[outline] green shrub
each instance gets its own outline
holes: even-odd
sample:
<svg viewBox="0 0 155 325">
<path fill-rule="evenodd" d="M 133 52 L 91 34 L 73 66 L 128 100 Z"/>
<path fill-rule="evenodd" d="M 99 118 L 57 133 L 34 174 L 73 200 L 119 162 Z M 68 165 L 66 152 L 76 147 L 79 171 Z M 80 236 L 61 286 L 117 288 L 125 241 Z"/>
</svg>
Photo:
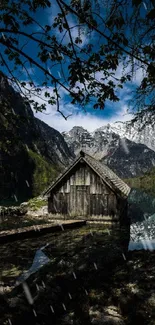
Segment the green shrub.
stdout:
<svg viewBox="0 0 155 325">
<path fill-rule="evenodd" d="M 32 161 L 33 160 L 35 166 L 34 169 L 32 183 L 32 193 L 34 197 L 41 194 L 42 191 L 55 179 L 58 174 L 58 171 L 56 166 L 54 166 L 46 161 L 42 156 L 31 150 L 29 150 L 29 154 Z"/>
</svg>

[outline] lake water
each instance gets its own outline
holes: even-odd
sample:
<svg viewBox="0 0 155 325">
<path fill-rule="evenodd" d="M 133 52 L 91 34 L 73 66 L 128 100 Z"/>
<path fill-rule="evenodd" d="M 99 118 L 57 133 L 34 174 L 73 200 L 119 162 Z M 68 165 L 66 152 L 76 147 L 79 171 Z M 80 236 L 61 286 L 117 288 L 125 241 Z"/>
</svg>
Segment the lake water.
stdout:
<svg viewBox="0 0 155 325">
<path fill-rule="evenodd" d="M 138 242 L 130 241 L 129 243 L 128 250 L 132 251 L 135 250 L 148 250 L 152 251 L 155 250 L 155 240 L 144 240 L 146 239 L 142 240 Z"/>
</svg>

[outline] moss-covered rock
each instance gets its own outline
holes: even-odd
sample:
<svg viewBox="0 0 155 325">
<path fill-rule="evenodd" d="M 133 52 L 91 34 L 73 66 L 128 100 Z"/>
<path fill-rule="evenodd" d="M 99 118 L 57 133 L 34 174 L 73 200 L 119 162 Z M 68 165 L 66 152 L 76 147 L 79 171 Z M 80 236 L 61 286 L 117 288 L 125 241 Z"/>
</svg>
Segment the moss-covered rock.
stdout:
<svg viewBox="0 0 155 325">
<path fill-rule="evenodd" d="M 45 206 L 47 206 L 47 200 L 44 198 L 40 197 L 36 197 L 32 199 L 31 199 L 27 202 L 27 206 L 29 210 L 30 209 L 34 211 L 36 211 Z"/>
</svg>

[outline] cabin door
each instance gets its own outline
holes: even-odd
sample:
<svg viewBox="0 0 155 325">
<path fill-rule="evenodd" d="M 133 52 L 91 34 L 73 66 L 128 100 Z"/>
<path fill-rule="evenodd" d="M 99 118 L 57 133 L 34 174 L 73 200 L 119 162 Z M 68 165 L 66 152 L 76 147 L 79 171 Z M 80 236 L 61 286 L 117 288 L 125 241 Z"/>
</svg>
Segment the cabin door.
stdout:
<svg viewBox="0 0 155 325">
<path fill-rule="evenodd" d="M 76 217 L 81 216 L 81 217 L 89 215 L 90 201 L 90 190 L 89 186 L 81 185 L 75 185 L 77 186 L 71 185 L 70 188 L 70 214 Z"/>
</svg>

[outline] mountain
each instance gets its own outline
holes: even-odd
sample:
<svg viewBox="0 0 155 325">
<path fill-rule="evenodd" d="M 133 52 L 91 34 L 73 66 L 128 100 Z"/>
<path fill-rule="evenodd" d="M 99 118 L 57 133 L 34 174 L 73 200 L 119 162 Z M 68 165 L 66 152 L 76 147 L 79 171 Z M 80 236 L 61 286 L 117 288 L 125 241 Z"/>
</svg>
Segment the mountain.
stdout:
<svg viewBox="0 0 155 325">
<path fill-rule="evenodd" d="M 85 129 L 84 128 L 79 126 L 75 126 L 68 132 L 63 132 L 62 134 L 70 149 L 70 150 L 76 154 L 80 151 L 81 147 L 85 147 L 86 150 L 89 151 L 90 154 L 95 154 L 97 151 L 98 144 L 97 143 L 95 137 L 93 137 L 91 133 L 90 133 Z"/>
<path fill-rule="evenodd" d="M 109 154 L 104 158 L 100 159 L 105 163 L 106 162 L 111 169 L 122 178 L 136 177 L 142 175 L 151 169 L 155 166 L 155 152 L 144 145 L 142 144 L 137 144 L 125 138 L 120 138 L 118 135 L 119 139 L 118 144 L 117 143 L 115 147 L 110 148 Z"/>
<path fill-rule="evenodd" d="M 122 138 L 126 138 L 136 143 L 140 143 L 145 145 L 151 149 L 155 151 L 155 124 L 150 113 L 146 111 L 143 115 L 144 116 L 138 118 L 138 119 L 130 121 L 124 122 L 119 122 L 119 121 L 114 123 L 108 124 L 102 127 L 95 130 L 92 134 L 92 136 L 93 136 L 95 132 L 113 133 L 117 134 Z"/>
<path fill-rule="evenodd" d="M 6 200 L 21 201 L 29 197 L 40 194 L 41 192 L 58 173 L 63 168 L 74 158 L 66 143 L 62 135 L 57 131 L 35 117 L 28 102 L 17 92 L 13 88 L 8 82 L 4 74 L 0 72 L 0 201 Z"/>
<path fill-rule="evenodd" d="M 108 124 L 98 129 L 91 133 L 81 127 L 73 127 L 73 129 L 67 133 L 68 132 L 63 132 L 63 136 L 72 152 L 76 153 L 82 148 L 90 154 L 94 156 L 100 160 L 105 163 L 117 173 L 120 177 L 125 178 L 139 176 L 146 172 L 155 166 L 155 151 L 149 148 L 144 144 L 129 140 L 127 137 L 124 137 L 123 128 L 125 129 L 124 124 L 120 123 L 120 130 L 117 123 L 113 123 L 112 125 Z M 137 132 L 137 142 L 138 140 L 138 130 Z M 145 139 L 146 143 L 147 141 L 146 137 Z M 118 126 L 115 128 L 114 126 Z"/>
</svg>

